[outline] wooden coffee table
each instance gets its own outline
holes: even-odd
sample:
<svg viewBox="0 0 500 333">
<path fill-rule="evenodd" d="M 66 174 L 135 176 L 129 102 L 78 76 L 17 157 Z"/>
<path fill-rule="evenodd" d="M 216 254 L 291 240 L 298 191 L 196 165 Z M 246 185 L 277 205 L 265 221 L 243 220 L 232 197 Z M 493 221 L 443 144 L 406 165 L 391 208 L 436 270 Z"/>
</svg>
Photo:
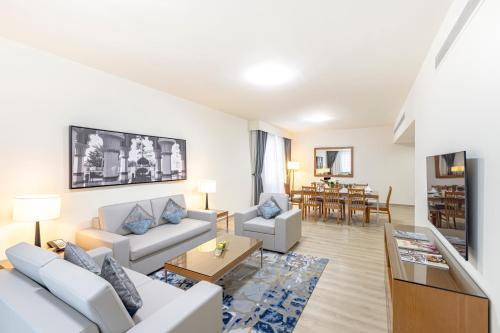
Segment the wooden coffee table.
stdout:
<svg viewBox="0 0 500 333">
<path fill-rule="evenodd" d="M 191 250 L 176 258 L 165 263 L 164 267 L 166 271 L 172 272 L 194 280 L 202 280 L 214 283 L 218 280 L 225 274 L 242 262 L 257 250 L 261 250 L 261 260 L 260 265 L 262 269 L 263 249 L 263 242 L 260 240 L 228 234 L 223 234 Z M 214 253 L 216 243 L 224 240 L 228 241 L 226 248 L 221 256 L 216 257 Z"/>
</svg>

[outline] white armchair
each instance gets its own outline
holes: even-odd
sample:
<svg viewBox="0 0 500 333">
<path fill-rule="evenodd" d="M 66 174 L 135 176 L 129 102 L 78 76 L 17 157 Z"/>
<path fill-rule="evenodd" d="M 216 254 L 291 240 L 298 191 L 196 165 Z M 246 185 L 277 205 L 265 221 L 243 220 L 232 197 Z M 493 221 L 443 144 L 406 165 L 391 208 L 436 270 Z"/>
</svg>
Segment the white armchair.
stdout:
<svg viewBox="0 0 500 333">
<path fill-rule="evenodd" d="M 282 213 L 273 219 L 266 219 L 258 215 L 258 206 L 254 206 L 244 211 L 235 213 L 235 234 L 238 235 L 262 240 L 264 249 L 285 253 L 301 239 L 301 211 L 298 209 L 290 209 L 289 198 L 287 194 L 273 193 L 261 193 L 259 200 L 259 204 L 261 204 L 270 198 L 273 197 L 281 209 Z"/>
</svg>

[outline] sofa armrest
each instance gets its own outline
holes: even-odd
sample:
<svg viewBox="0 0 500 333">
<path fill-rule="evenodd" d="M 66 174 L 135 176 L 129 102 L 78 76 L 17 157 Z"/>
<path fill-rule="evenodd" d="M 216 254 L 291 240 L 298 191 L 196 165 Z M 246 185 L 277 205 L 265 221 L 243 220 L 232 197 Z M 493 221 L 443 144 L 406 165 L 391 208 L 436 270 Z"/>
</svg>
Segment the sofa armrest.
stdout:
<svg viewBox="0 0 500 333">
<path fill-rule="evenodd" d="M 258 215 L 258 205 L 257 205 L 240 212 L 236 212 L 234 215 L 235 233 L 237 235 L 243 236 L 243 225 L 245 222 L 257 217 Z"/>
<path fill-rule="evenodd" d="M 99 247 L 94 249 L 86 251 L 88 252 L 86 253 L 96 262 L 99 267 L 102 267 L 104 260 L 107 255 L 111 255 L 112 257 L 112 250 L 109 248 L 103 247 Z"/>
<path fill-rule="evenodd" d="M 111 249 L 114 258 L 124 267 L 129 267 L 130 249 L 129 240 L 127 237 L 102 230 L 90 228 L 77 231 L 75 239 L 77 244 L 85 250 L 89 250 L 101 247 L 105 247 Z"/>
<path fill-rule="evenodd" d="M 176 298 L 161 308 L 156 312 L 130 329 L 127 333 L 175 333 L 198 332 L 222 332 L 222 288 L 218 286 L 204 281 L 200 281 L 182 295 Z"/>
<path fill-rule="evenodd" d="M 301 209 L 292 209 L 281 214 L 275 218 L 275 246 L 276 250 L 280 252 L 285 253 L 301 238 L 301 229 L 302 225 L 301 218 Z"/>
<path fill-rule="evenodd" d="M 205 210 L 187 210 L 188 218 L 210 222 L 216 223 L 217 221 L 217 214 L 215 211 Z"/>
</svg>

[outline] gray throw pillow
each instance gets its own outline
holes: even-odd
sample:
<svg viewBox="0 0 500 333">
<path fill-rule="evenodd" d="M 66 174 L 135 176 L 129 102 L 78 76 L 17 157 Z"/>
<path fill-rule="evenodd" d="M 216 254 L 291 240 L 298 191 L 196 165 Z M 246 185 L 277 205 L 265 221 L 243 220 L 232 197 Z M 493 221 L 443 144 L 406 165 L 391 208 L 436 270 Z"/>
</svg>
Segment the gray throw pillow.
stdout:
<svg viewBox="0 0 500 333">
<path fill-rule="evenodd" d="M 132 225 L 138 225 L 134 222 L 149 220 L 150 222 L 147 228 L 150 228 L 153 223 L 154 219 L 147 211 L 138 204 L 136 204 L 125 219 L 122 224 L 123 228 L 128 231 L 132 231 L 133 232 L 130 227 Z M 143 232 L 145 233 L 147 230 Z"/>
<path fill-rule="evenodd" d="M 88 270 L 93 273 L 99 275 L 101 274 L 101 270 L 97 264 L 92 257 L 86 253 L 83 249 L 72 243 L 68 242 L 65 248 L 64 259 L 71 263 Z"/>
<path fill-rule="evenodd" d="M 142 307 L 143 303 L 139 294 L 133 283 L 121 266 L 114 258 L 109 255 L 107 255 L 104 260 L 102 268 L 101 277 L 108 281 L 113 287 L 120 298 L 131 317 Z"/>
</svg>

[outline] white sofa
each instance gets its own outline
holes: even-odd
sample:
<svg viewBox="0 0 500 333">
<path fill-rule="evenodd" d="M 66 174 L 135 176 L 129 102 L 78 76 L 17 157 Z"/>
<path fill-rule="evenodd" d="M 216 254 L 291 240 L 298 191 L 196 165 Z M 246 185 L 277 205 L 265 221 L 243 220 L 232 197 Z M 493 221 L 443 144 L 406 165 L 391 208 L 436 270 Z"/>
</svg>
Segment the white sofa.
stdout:
<svg viewBox="0 0 500 333">
<path fill-rule="evenodd" d="M 261 216 L 258 216 L 258 205 L 250 208 L 244 211 L 235 213 L 235 234 L 238 235 L 262 240 L 264 249 L 285 253 L 301 239 L 301 210 L 297 209 L 290 209 L 289 196 L 285 194 L 275 193 L 261 193 L 259 200 L 259 205 L 273 197 L 281 210 L 281 214 L 273 219 L 265 219 Z"/>
<path fill-rule="evenodd" d="M 99 217 L 94 219 L 92 228 L 81 230 L 76 233 L 76 243 L 81 247 L 88 250 L 98 247 L 106 247 L 112 249 L 114 258 L 123 266 L 142 273 L 148 274 L 162 268 L 165 262 L 183 253 L 216 237 L 216 229 L 217 217 L 216 212 L 200 210 L 188 210 L 180 224 L 172 224 L 162 221 L 161 215 L 168 200 L 172 199 L 182 207 L 186 207 L 183 195 L 174 195 L 148 200 L 116 204 L 102 207 L 98 211 Z M 143 235 L 132 234 L 122 227 L 123 222 L 137 203 L 154 218 L 154 226 Z"/>
<path fill-rule="evenodd" d="M 133 317 L 129 315 L 112 286 L 99 276 L 64 260 L 55 254 L 26 243 L 21 243 L 8 249 L 6 253 L 15 270 L 0 269 L 0 332 L 5 333 L 51 333 L 55 332 L 72 333 L 155 333 L 222 332 L 222 289 L 218 286 L 205 282 L 200 282 L 188 290 L 184 291 L 168 284 L 151 279 L 144 275 L 125 268 L 126 272 L 136 287 L 143 301 L 143 305 Z M 108 248 L 99 248 L 88 252 L 101 266 L 105 255 L 112 253 Z"/>
</svg>

